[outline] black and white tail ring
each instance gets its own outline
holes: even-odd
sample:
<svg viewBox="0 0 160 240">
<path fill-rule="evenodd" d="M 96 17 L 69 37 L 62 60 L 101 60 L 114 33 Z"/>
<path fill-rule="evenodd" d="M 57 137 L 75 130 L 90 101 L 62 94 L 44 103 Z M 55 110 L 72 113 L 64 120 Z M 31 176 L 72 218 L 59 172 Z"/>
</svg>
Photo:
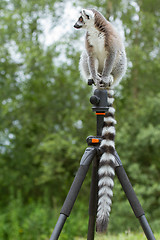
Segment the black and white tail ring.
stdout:
<svg viewBox="0 0 160 240">
<path fill-rule="evenodd" d="M 114 91 L 110 89 L 107 90 L 108 96 L 109 109 L 104 118 L 104 124 L 102 132 L 102 141 L 100 147 L 104 152 L 100 158 L 98 174 L 99 179 L 98 184 L 98 206 L 97 211 L 96 228 L 97 232 L 105 232 L 107 228 L 110 214 L 112 201 L 114 181 L 113 181 L 115 173 L 115 166 L 116 162 L 114 154 L 115 150 L 115 141 L 114 143 L 115 135 L 115 127 L 116 121 L 114 117 L 115 110 L 112 105 L 114 100 Z"/>
</svg>

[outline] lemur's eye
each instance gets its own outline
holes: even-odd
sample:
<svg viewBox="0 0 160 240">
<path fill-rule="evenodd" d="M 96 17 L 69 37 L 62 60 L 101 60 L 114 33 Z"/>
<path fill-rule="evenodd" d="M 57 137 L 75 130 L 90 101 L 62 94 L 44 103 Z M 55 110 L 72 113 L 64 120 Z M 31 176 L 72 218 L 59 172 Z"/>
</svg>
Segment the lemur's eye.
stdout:
<svg viewBox="0 0 160 240">
<path fill-rule="evenodd" d="M 83 22 L 83 18 L 81 16 L 79 19 L 80 22 Z"/>
<path fill-rule="evenodd" d="M 89 15 L 87 15 L 86 16 L 89 20 Z"/>
</svg>

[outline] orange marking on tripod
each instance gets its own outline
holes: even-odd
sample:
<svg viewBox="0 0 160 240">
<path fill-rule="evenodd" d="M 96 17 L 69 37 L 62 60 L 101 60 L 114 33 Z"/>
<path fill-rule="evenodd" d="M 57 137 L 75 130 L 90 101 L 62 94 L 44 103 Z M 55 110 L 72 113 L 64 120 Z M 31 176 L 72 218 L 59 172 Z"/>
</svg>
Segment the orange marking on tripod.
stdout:
<svg viewBox="0 0 160 240">
<path fill-rule="evenodd" d="M 105 115 L 107 113 L 97 113 L 96 111 L 96 115 Z"/>
<path fill-rule="evenodd" d="M 92 143 L 99 143 L 99 139 L 93 138 L 92 141 Z"/>
</svg>

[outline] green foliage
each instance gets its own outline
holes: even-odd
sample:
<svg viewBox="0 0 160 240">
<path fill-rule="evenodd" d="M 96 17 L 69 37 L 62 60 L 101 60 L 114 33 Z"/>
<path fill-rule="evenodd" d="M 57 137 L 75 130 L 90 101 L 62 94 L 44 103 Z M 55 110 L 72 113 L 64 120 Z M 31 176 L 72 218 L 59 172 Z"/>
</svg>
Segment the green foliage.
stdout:
<svg viewBox="0 0 160 240">
<path fill-rule="evenodd" d="M 89 135 L 94 135 L 96 131 L 95 117 L 91 110 L 89 99 L 92 90 L 80 79 L 78 69 L 80 38 L 80 33 L 76 31 L 72 34 L 68 33 L 62 36 L 60 40 L 48 46 L 41 40 L 44 36 L 44 27 L 41 20 L 50 19 L 53 28 L 61 24 L 65 27 L 65 23 L 62 19 L 64 12 L 64 7 L 67 1 L 33 0 L 35 1 L 1 0 L 0 5 L 1 16 L 0 21 L 1 30 L 0 47 L 1 54 L 0 75 L 0 183 L 0 206 L 1 210 L 0 221 L 0 239 L 10 240 L 15 239 L 48 239 L 58 217 L 58 211 L 64 200 L 79 165 L 79 161 L 86 147 L 85 138 Z M 160 95 L 159 91 L 160 87 L 160 54 L 159 41 L 160 9 L 158 0 L 150 0 L 144 1 L 140 0 L 130 1 L 115 0 L 93 1 L 87 2 L 82 0 L 73 4 L 85 7 L 95 7 L 99 10 L 116 25 L 122 24 L 125 38 L 128 61 L 128 71 L 120 87 L 116 92 L 116 99 L 115 104 L 117 125 L 116 148 L 121 159 L 153 229 L 159 233 L 160 215 L 160 189 L 159 185 L 160 179 L 159 173 L 160 169 L 160 125 L 159 121 Z M 113 205 L 109 227 L 109 232 L 117 233 L 131 230 L 135 231 L 140 230 L 139 225 L 132 212 L 116 178 L 115 183 Z M 72 239 L 76 236 L 86 236 L 88 214 L 87 205 L 89 196 L 90 174 L 89 173 L 73 211 L 62 232 L 61 239 Z M 125 235 L 120 235 L 119 239 L 125 239 Z M 136 239 L 135 235 L 129 238 Z"/>
<path fill-rule="evenodd" d="M 39 202 L 33 202 L 27 205 L 28 206 L 23 205 L 22 200 L 20 196 L 16 199 L 12 199 L 7 208 L 2 210 L 4 213 L 0 215 L 0 227 L 1 225 L 0 233 L 1 239 L 10 240 L 20 239 L 23 240 L 38 240 L 36 239 L 45 240 L 49 238 L 53 230 L 53 226 L 54 226 L 59 215 L 59 209 L 52 209 L 48 204 Z M 60 238 L 61 240 L 70 239 L 72 240 L 78 234 L 82 236 L 86 235 L 87 229 L 87 212 L 84 206 L 78 201 L 79 211 L 74 210 L 67 222 L 63 230 Z M 78 220 L 77 224 L 74 223 Z M 86 219 L 84 222 L 84 218 Z"/>
<path fill-rule="evenodd" d="M 40 204 L 31 204 L 26 207 L 18 205 L 20 201 L 14 200 L 9 204 L 9 205 L 5 212 L 7 212 L 6 213 L 2 215 L 1 222 L 1 226 L 2 224 L 3 228 L 1 228 L 0 233 L 2 237 L 2 239 L 11 240 L 18 239 L 25 240 L 29 240 L 38 239 L 45 240 L 50 235 L 51 225 L 50 219 L 54 220 L 53 221 L 52 223 L 56 220 L 54 219 L 55 213 L 50 211 L 52 210 L 47 206 Z"/>
</svg>

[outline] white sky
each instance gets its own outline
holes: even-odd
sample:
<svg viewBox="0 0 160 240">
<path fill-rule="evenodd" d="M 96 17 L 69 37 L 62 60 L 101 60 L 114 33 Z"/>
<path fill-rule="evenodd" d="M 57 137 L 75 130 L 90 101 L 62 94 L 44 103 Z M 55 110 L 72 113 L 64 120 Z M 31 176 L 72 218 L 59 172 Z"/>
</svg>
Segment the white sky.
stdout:
<svg viewBox="0 0 160 240">
<path fill-rule="evenodd" d="M 64 13 L 61 20 L 59 21 L 57 26 L 53 28 L 53 25 L 51 17 L 49 16 L 45 18 L 41 19 L 40 23 L 42 24 L 43 28 L 43 36 L 41 36 L 40 41 L 47 46 L 51 45 L 52 44 L 56 41 L 60 39 L 62 35 L 68 32 L 72 32 L 76 30 L 73 27 L 74 23 L 77 21 L 79 14 L 81 8 L 80 7 L 76 7 L 76 9 L 73 5 L 73 1 L 68 1 L 65 6 Z"/>
</svg>

